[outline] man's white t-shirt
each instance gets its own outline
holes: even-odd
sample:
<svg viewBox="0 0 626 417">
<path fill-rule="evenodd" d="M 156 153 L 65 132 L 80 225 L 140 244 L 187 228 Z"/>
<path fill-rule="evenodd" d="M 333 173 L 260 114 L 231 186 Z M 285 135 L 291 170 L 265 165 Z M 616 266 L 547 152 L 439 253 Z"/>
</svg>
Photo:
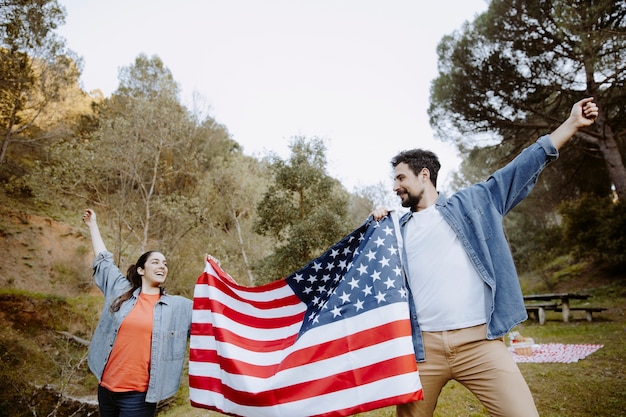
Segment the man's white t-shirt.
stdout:
<svg viewBox="0 0 626 417">
<path fill-rule="evenodd" d="M 406 263 L 410 286 L 417 311 L 417 318 L 422 331 L 440 331 L 464 328 L 486 323 L 485 298 L 486 285 L 476 271 L 457 236 L 434 205 L 413 214 L 405 226 L 404 243 L 406 254 Z"/>
</svg>

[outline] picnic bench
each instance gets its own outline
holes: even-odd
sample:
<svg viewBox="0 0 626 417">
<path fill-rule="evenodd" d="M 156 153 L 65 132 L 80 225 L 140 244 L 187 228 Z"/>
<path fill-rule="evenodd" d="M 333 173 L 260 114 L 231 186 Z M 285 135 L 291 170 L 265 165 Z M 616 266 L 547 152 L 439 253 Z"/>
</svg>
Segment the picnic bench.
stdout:
<svg viewBox="0 0 626 417">
<path fill-rule="evenodd" d="M 545 323 L 546 314 L 545 316 L 546 309 L 557 309 L 557 303 L 531 303 L 525 305 L 527 312 L 529 316 L 534 317 L 535 321 L 538 321 L 541 326 Z"/>
<path fill-rule="evenodd" d="M 569 293 L 548 293 L 546 294 L 536 294 L 524 295 L 525 305 L 528 315 L 534 317 L 542 326 L 545 322 L 545 313 L 547 310 L 561 312 L 565 323 L 569 322 L 570 311 L 585 311 L 587 320 L 592 322 L 592 313 L 597 312 L 605 311 L 607 308 L 591 306 L 570 306 L 570 300 L 586 300 L 592 296 L 587 294 Z"/>
<path fill-rule="evenodd" d="M 607 308 L 601 307 L 578 306 L 574 307 L 570 306 L 568 311 L 585 311 L 586 316 L 586 320 L 591 322 L 592 320 L 592 313 L 597 312 L 601 312 L 607 310 Z M 562 312 L 561 308 L 557 306 L 553 311 Z"/>
</svg>

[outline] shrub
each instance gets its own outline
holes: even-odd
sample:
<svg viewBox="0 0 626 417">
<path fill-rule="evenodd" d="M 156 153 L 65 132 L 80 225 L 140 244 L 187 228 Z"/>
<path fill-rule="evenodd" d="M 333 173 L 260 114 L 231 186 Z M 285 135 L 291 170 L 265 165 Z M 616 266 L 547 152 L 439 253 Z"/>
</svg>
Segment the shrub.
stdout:
<svg viewBox="0 0 626 417">
<path fill-rule="evenodd" d="M 563 244 L 569 247 L 575 257 L 597 260 L 608 267 L 612 267 L 626 265 L 626 212 L 626 204 L 619 202 L 615 202 L 608 197 L 604 198 L 591 195 L 584 195 L 577 200 L 562 203 L 557 209 L 563 217 L 562 228 Z"/>
</svg>

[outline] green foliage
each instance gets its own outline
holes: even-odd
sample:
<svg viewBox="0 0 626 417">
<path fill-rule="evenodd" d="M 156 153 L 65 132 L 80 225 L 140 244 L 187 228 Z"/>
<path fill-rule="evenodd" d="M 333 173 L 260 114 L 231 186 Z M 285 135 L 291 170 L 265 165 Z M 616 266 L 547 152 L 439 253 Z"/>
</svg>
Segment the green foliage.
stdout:
<svg viewBox="0 0 626 417">
<path fill-rule="evenodd" d="M 14 0 L 6 0 L 0 3 L 0 44 L 13 52 L 20 50 L 25 51 L 32 50 L 46 45 L 54 37 L 53 30 L 64 23 L 65 13 L 57 0 L 42 0 L 36 1 Z"/>
<path fill-rule="evenodd" d="M 64 22 L 65 12 L 56 0 L 28 1 L 9 0 L 0 4 L 0 102 L 0 178 L 6 181 L 18 178 L 30 169 L 28 163 L 34 159 L 28 156 L 35 151 L 40 152 L 47 144 L 63 135 L 62 123 L 58 123 L 58 118 L 64 116 L 65 111 L 61 111 L 60 106 L 68 96 L 68 90 L 77 85 L 80 74 L 75 60 L 70 58 L 71 52 L 65 49 L 64 41 L 53 31 Z M 57 128 L 53 129 L 48 126 L 54 120 Z"/>
<path fill-rule="evenodd" d="M 558 206 L 551 219 L 541 216 L 532 216 L 531 213 L 534 202 L 529 200 L 525 201 L 505 218 L 505 226 L 516 265 L 521 273 L 532 271 L 541 278 L 547 290 L 552 290 L 557 283 L 562 282 L 564 277 L 578 276 L 581 262 L 587 262 L 601 266 L 607 269 L 620 268 L 626 265 L 626 238 L 624 234 L 626 227 L 626 211 L 623 203 L 617 203 L 611 198 L 586 194 L 578 199 L 564 202 Z"/>
<path fill-rule="evenodd" d="M 266 281 L 277 279 L 302 267 L 344 236 L 349 231 L 352 224 L 347 217 L 348 194 L 339 183 L 326 173 L 325 147 L 322 141 L 316 138 L 307 141 L 304 137 L 294 137 L 290 143 L 291 155 L 287 161 L 274 156 L 270 167 L 274 175 L 274 180 L 257 206 L 258 219 L 255 225 L 255 232 L 272 238 L 276 245 L 273 253 L 258 264 L 256 271 L 261 280 Z"/>
<path fill-rule="evenodd" d="M 608 197 L 602 198 L 586 194 L 576 201 L 565 202 L 558 208 L 563 217 L 563 242 L 570 247 L 574 255 L 580 258 L 588 258 L 596 261 L 606 266 L 622 266 L 626 265 L 626 213 L 626 205 L 622 203 L 616 203 Z"/>
</svg>

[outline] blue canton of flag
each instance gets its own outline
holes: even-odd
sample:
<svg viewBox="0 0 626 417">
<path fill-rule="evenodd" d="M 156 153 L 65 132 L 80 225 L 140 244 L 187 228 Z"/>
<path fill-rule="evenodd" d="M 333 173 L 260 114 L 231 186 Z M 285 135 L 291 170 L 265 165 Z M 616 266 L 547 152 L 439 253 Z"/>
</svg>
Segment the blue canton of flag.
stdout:
<svg viewBox="0 0 626 417">
<path fill-rule="evenodd" d="M 391 216 L 387 216 L 378 222 L 371 218 L 354 231 L 332 247 L 320 257 L 312 261 L 304 268 L 288 276 L 286 280 L 296 295 L 308 306 L 300 334 L 315 326 L 327 324 L 333 321 L 349 318 L 366 311 L 396 302 L 407 302 L 407 293 L 403 281 L 400 258 L 400 254 Z"/>
</svg>

